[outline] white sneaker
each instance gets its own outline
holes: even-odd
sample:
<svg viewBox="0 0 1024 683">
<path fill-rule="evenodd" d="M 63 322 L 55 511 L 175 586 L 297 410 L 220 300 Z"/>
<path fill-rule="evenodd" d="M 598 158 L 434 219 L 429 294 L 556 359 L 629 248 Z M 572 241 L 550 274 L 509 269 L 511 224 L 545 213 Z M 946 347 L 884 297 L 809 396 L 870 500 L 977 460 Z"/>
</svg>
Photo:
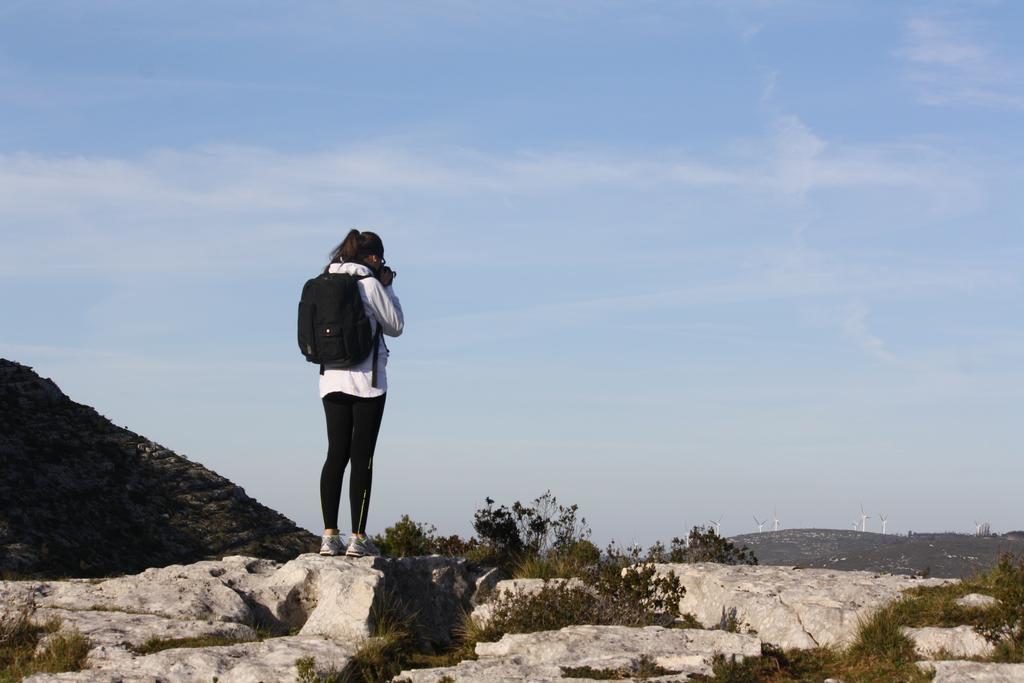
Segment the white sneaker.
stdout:
<svg viewBox="0 0 1024 683">
<path fill-rule="evenodd" d="M 336 556 L 345 553 L 345 548 L 342 542 L 339 534 L 327 535 L 322 535 L 322 543 L 319 554 L 326 556 Z"/>
<path fill-rule="evenodd" d="M 381 556 L 380 551 L 367 536 L 359 536 L 352 534 L 347 548 L 344 554 L 348 557 Z"/>
</svg>

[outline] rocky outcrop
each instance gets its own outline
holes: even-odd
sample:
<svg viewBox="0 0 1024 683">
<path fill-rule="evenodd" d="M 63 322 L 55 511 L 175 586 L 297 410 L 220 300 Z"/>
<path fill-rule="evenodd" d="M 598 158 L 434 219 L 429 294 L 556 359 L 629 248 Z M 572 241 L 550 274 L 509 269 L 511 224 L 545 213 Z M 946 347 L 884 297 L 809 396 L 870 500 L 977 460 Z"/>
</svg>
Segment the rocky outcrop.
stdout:
<svg viewBox="0 0 1024 683">
<path fill-rule="evenodd" d="M 412 616 L 415 631 L 423 644 L 441 647 L 450 644 L 452 631 L 465 611 L 471 610 L 476 586 L 488 572 L 474 568 L 464 560 L 440 557 L 351 559 L 307 554 L 283 564 L 264 559 L 236 556 L 219 560 L 149 569 L 139 574 L 102 580 L 36 581 L 0 581 L 0 610 L 13 611 L 30 602 L 36 607 L 32 620 L 40 624 L 59 617 L 63 629 L 76 629 L 92 643 L 86 672 L 37 677 L 32 680 L 127 681 L 185 681 L 218 679 L 222 681 L 296 680 L 295 661 L 313 656 L 320 670 L 343 669 L 359 644 L 372 635 L 377 619 L 389 609 Z M 151 640 L 172 640 L 212 636 L 225 644 L 171 649 L 144 656 L 137 651 Z"/>
<path fill-rule="evenodd" d="M 294 633 L 347 640 L 369 637 L 380 611 L 388 608 L 416 616 L 415 627 L 421 640 L 443 647 L 450 642 L 451 632 L 463 613 L 471 609 L 478 571 L 463 559 L 435 557 L 411 558 L 364 558 L 354 559 L 306 554 L 284 564 L 263 559 L 235 556 L 219 560 L 149 569 L 139 574 L 96 581 L 85 580 L 0 582 L 0 600 L 6 610 L 30 602 L 36 606 L 36 620 L 43 624 L 49 616 L 61 616 L 90 633 L 102 633 L 100 615 L 109 615 L 110 635 L 101 637 L 98 642 L 110 644 L 136 644 L 152 637 L 182 637 L 186 624 L 205 624 L 190 635 L 214 634 L 243 639 L 253 635 L 253 626 L 272 634 Z M 181 628 L 173 629 L 169 623 L 176 622 Z"/>
<path fill-rule="evenodd" d="M 73 402 L 50 380 L 42 378 L 25 366 L 0 358 L 0 462 L 4 462 L 4 475 L 0 479 L 0 573 L 40 577 L 109 575 L 233 554 L 253 555 L 284 561 L 315 548 L 316 537 L 248 496 L 243 489 L 206 468 L 127 429 L 118 427 L 89 407 Z"/>
<path fill-rule="evenodd" d="M 669 629 L 656 626 L 637 628 L 618 626 L 570 626 L 560 630 L 527 634 L 507 634 L 496 643 L 479 643 L 476 647 L 477 660 L 464 661 L 453 667 L 404 671 L 395 680 L 413 683 L 436 683 L 445 680 L 467 683 L 502 681 L 564 682 L 563 668 L 586 667 L 596 670 L 629 670 L 643 656 L 664 669 L 674 672 L 670 678 L 676 680 L 694 673 L 710 674 L 714 655 L 719 654 L 740 659 L 761 655 L 761 641 L 754 636 L 716 631 Z"/>
<path fill-rule="evenodd" d="M 65 630 L 81 632 L 91 644 L 84 672 L 38 675 L 31 681 L 165 681 L 294 681 L 299 674 L 297 660 L 311 660 L 314 673 L 329 674 L 349 667 L 359 647 L 371 638 L 380 617 L 396 611 L 409 617 L 424 648 L 448 646 L 463 614 L 500 594 L 527 594 L 540 589 L 542 580 L 496 581 L 497 574 L 459 559 L 438 557 L 353 559 L 305 554 L 285 563 L 243 556 L 149 569 L 134 575 L 104 579 L 0 581 L 0 620 L 29 604 L 35 605 L 32 621 L 41 624 L 57 617 Z M 679 680 L 691 674 L 709 674 L 716 654 L 739 659 L 759 656 L 763 643 L 797 648 L 848 643 L 860 618 L 898 597 L 902 588 L 940 583 L 863 572 L 709 565 L 658 565 L 658 572 L 674 571 L 688 590 L 681 606 L 709 626 L 717 626 L 723 611 L 734 610 L 741 631 L 585 625 L 531 634 L 507 634 L 496 642 L 476 644 L 477 659 L 447 667 L 403 672 L 398 681 L 560 681 L 570 667 L 574 676 L 627 675 L 656 665 L 663 672 L 650 680 Z M 966 626 L 953 629 L 904 629 L 923 657 L 970 657 L 990 653 L 992 647 Z M 1024 665 L 929 661 L 938 681 L 1024 680 Z"/>
<path fill-rule="evenodd" d="M 912 586 L 937 585 L 948 581 L 937 579 L 914 579 L 910 577 L 859 572 L 762 566 L 735 566 L 712 564 L 662 564 L 657 567 L 659 573 L 674 572 L 687 591 L 680 605 L 681 612 L 693 614 L 706 627 L 718 625 L 724 615 L 734 610 L 741 629 L 757 633 L 762 640 L 782 647 L 807 649 L 820 646 L 849 644 L 861 620 L 899 596 L 900 592 Z"/>
</svg>

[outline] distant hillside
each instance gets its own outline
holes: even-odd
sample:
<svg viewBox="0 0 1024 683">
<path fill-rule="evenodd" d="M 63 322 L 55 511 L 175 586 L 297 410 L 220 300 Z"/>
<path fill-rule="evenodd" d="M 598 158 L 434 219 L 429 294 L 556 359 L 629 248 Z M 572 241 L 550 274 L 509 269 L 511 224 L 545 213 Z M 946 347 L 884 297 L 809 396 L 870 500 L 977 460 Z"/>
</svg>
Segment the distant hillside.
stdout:
<svg viewBox="0 0 1024 683">
<path fill-rule="evenodd" d="M 245 494 L 244 490 L 210 470 L 109 421 L 91 408 L 71 401 L 52 381 L 40 377 L 26 366 L 0 358 L 0 572 L 17 576 L 95 576 L 138 571 L 144 568 L 237 554 L 253 555 L 284 561 L 315 548 L 316 537 Z"/>
<path fill-rule="evenodd" d="M 970 574 L 973 570 L 990 568 L 1001 552 L 1024 553 L 1024 540 L 1009 535 L 980 537 L 965 534 L 943 533 L 916 533 L 912 536 L 887 535 L 846 530 L 814 529 L 791 529 L 782 531 L 745 534 L 730 539 L 752 549 L 762 564 L 831 568 L 849 570 L 865 570 L 898 574 L 919 574 L 926 571 L 932 577 L 955 578 Z"/>
</svg>

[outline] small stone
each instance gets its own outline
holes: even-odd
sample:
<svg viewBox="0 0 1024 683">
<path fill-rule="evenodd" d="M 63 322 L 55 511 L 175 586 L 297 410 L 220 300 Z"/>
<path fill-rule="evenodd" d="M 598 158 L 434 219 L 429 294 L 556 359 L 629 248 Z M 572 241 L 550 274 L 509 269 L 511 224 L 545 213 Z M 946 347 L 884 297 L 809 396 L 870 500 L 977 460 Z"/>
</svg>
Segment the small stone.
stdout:
<svg viewBox="0 0 1024 683">
<path fill-rule="evenodd" d="M 991 596 L 978 593 L 971 593 L 956 599 L 955 604 L 961 607 L 967 608 L 982 609 L 990 608 L 998 604 L 999 600 Z"/>
</svg>

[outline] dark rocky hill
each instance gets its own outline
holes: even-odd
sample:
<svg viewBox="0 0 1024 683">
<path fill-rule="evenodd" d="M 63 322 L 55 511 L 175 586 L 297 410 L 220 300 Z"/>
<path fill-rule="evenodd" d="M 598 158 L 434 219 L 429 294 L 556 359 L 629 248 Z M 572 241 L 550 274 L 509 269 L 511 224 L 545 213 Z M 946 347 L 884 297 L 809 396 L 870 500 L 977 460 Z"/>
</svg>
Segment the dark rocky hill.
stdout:
<svg viewBox="0 0 1024 683">
<path fill-rule="evenodd" d="M 791 529 L 782 531 L 745 534 L 729 539 L 752 549 L 762 564 L 829 568 L 847 570 L 863 570 L 901 574 L 927 574 L 934 577 L 959 578 L 992 566 L 1001 553 L 1008 552 L 1018 555 L 1024 553 L 1024 541 L 1011 536 L 979 536 L 951 533 L 915 533 L 909 536 L 831 529 Z"/>
<path fill-rule="evenodd" d="M 317 538 L 280 514 L 258 503 L 233 483 L 202 466 L 109 421 L 93 409 L 70 400 L 51 380 L 42 378 L 26 366 L 0 358 L 0 573 L 15 577 L 98 576 L 138 571 L 144 568 L 237 554 L 252 555 L 284 561 L 315 548 Z"/>
</svg>

